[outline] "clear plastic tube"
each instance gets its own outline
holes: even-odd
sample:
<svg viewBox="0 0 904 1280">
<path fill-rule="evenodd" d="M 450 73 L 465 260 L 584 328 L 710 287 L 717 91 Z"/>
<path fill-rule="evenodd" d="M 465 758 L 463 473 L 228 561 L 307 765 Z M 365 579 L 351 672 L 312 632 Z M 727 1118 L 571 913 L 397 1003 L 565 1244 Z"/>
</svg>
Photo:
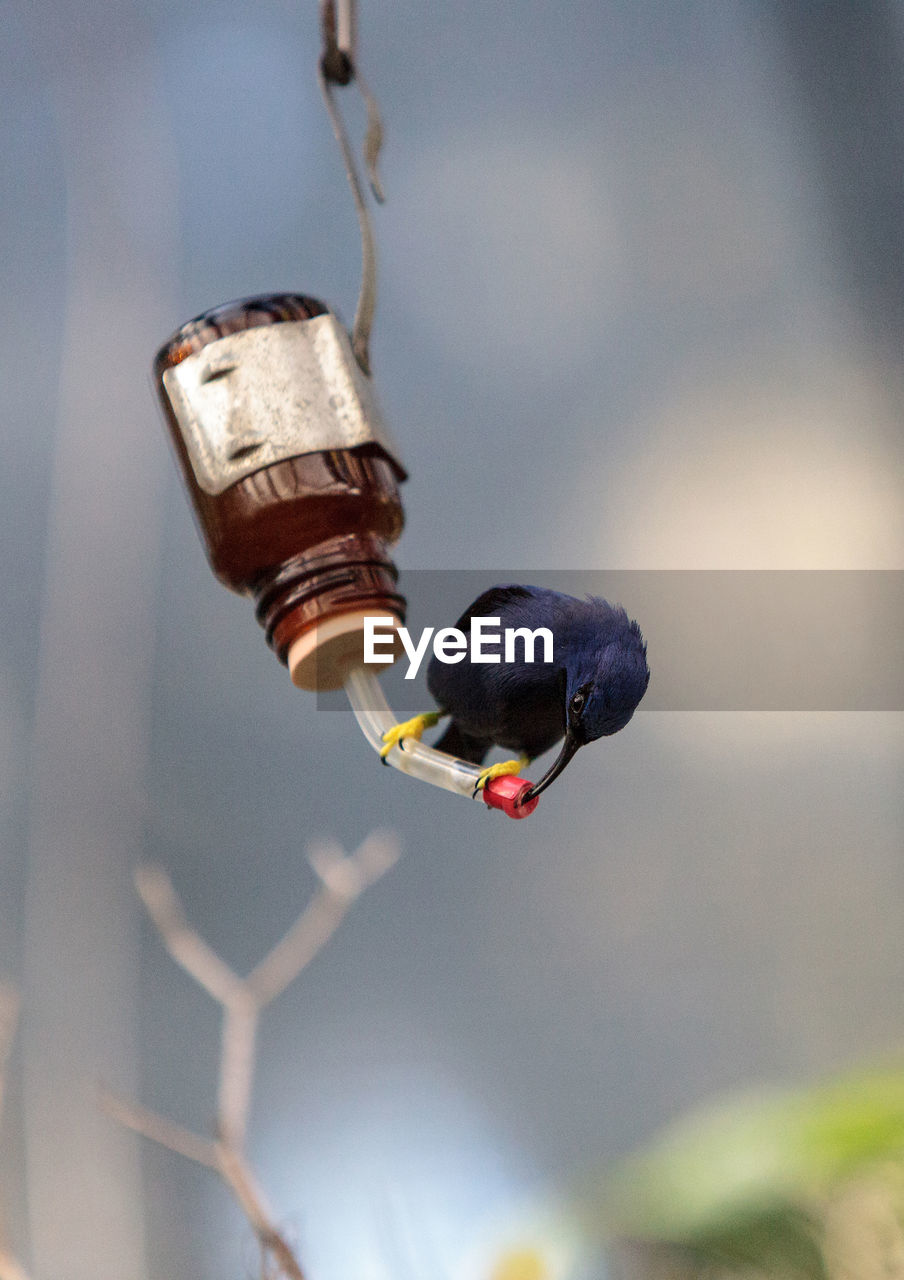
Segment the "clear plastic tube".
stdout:
<svg viewBox="0 0 904 1280">
<path fill-rule="evenodd" d="M 387 763 L 407 774 L 447 790 L 483 802 L 483 796 L 475 787 L 482 771 L 480 767 L 427 746 L 411 737 L 392 748 L 385 758 Z M 379 752 L 384 748 L 383 734 L 398 723 L 374 674 L 362 667 L 357 667 L 349 671 L 344 684 L 344 688 L 361 730 L 373 748 Z"/>
</svg>

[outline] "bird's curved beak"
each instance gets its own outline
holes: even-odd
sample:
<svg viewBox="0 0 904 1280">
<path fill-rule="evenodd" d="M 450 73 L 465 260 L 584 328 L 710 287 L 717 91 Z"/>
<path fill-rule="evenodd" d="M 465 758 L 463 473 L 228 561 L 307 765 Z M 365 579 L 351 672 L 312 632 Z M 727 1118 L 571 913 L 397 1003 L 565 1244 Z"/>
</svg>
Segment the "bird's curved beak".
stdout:
<svg viewBox="0 0 904 1280">
<path fill-rule="evenodd" d="M 524 796 L 524 800 L 530 800 L 535 798 L 551 784 L 563 771 L 582 744 L 568 729 L 559 756 L 544 776 Z"/>
</svg>

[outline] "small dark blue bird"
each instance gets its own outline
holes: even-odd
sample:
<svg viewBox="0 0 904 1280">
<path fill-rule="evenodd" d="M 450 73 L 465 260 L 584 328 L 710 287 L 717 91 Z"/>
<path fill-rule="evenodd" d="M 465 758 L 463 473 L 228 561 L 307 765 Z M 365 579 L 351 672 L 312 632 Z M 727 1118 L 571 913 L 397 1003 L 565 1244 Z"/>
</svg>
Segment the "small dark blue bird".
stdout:
<svg viewBox="0 0 904 1280">
<path fill-rule="evenodd" d="M 485 768 L 477 785 L 480 789 L 493 777 L 517 772 L 564 738 L 559 756 L 528 796 L 537 796 L 557 778 L 581 746 L 625 728 L 647 688 L 649 677 L 645 643 L 637 623 L 629 619 L 624 609 L 592 596 L 582 600 L 555 591 L 531 586 L 505 585 L 492 588 L 477 598 L 457 622 L 458 630 L 469 633 L 472 616 L 499 618 L 502 630 L 548 628 L 553 634 L 553 661 L 545 662 L 539 649 L 528 662 L 524 643 L 516 644 L 514 662 L 474 663 L 466 654 L 461 662 L 446 663 L 433 656 L 428 669 L 427 686 L 441 709 L 412 719 L 384 734 L 384 755 L 406 736 L 420 738 L 422 731 L 448 714 L 452 721 L 435 747 L 479 765 L 494 744 L 516 753 L 519 758 Z"/>
</svg>

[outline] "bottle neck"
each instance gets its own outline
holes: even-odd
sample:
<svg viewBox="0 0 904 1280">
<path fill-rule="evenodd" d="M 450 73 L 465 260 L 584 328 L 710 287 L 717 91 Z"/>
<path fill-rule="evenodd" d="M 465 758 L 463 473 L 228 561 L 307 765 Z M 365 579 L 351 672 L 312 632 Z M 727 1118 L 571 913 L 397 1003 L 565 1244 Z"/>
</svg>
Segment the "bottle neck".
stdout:
<svg viewBox="0 0 904 1280">
<path fill-rule="evenodd" d="M 250 587 L 256 602 L 256 615 L 276 656 L 285 664 L 290 647 L 307 631 L 334 617 L 369 610 L 391 614 L 404 621 L 406 601 L 396 588 L 398 573 L 383 540 L 369 533 L 352 533 L 329 538 L 260 575 Z"/>
</svg>

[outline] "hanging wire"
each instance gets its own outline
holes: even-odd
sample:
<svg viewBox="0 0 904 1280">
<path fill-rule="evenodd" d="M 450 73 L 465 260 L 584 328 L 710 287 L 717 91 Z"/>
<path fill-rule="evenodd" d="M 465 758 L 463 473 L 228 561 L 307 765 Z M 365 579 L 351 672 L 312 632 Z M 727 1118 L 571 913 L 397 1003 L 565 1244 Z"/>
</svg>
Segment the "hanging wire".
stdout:
<svg viewBox="0 0 904 1280">
<path fill-rule="evenodd" d="M 355 202 L 362 242 L 362 272 L 360 292 L 351 335 L 354 354 L 365 374 L 370 375 L 369 342 L 376 306 L 376 249 L 370 217 L 354 156 L 334 94 L 334 86 L 346 86 L 355 80 L 365 104 L 367 122 L 363 153 L 368 180 L 375 199 L 382 204 L 384 196 L 376 166 L 383 139 L 383 129 L 377 105 L 358 69 L 356 43 L 357 29 L 355 0 L 321 0 L 321 21 L 323 49 L 318 68 L 318 79 Z"/>
</svg>

